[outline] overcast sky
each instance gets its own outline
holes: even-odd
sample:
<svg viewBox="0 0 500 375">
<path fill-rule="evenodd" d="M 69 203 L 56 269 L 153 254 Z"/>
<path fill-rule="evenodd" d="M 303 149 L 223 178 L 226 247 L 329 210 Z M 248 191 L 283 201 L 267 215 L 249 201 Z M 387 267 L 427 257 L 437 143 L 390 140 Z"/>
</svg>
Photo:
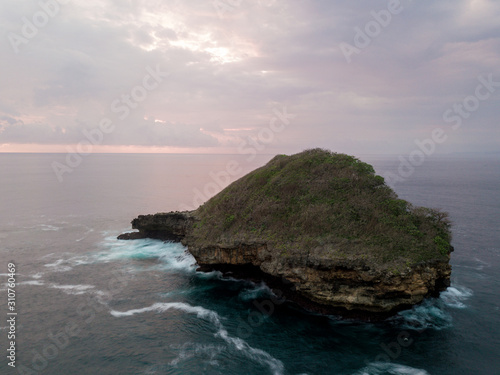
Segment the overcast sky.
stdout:
<svg viewBox="0 0 500 375">
<path fill-rule="evenodd" d="M 0 151 L 64 151 L 82 141 L 105 120 L 112 130 L 95 139 L 94 151 L 237 152 L 251 137 L 263 145 L 262 152 L 293 152 L 312 147 L 323 147 L 346 153 L 410 153 L 416 146 L 415 141 L 431 139 L 434 129 L 442 129 L 446 140 L 436 144 L 437 152 L 500 151 L 500 0 L 383 1 L 327 0 L 97 0 L 1 0 L 0 8 Z"/>
</svg>

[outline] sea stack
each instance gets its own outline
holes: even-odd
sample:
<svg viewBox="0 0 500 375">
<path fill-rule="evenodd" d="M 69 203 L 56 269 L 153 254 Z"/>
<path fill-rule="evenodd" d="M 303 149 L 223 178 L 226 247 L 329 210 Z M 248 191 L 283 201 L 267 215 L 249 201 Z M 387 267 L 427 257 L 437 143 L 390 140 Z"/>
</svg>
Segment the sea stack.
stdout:
<svg viewBox="0 0 500 375">
<path fill-rule="evenodd" d="M 314 148 L 291 156 L 279 155 L 266 164 L 234 182 L 194 211 L 162 213 L 140 216 L 132 221 L 132 227 L 140 232 L 121 235 L 120 240 L 149 237 L 182 242 L 195 258 L 202 271 L 219 270 L 235 277 L 266 281 L 270 287 L 308 310 L 324 313 L 371 320 L 381 319 L 419 303 L 428 296 L 436 296 L 450 284 L 451 267 L 449 262 L 452 249 L 450 226 L 446 213 L 433 209 L 413 206 L 408 202 L 400 199 L 371 166 L 351 156 Z"/>
</svg>

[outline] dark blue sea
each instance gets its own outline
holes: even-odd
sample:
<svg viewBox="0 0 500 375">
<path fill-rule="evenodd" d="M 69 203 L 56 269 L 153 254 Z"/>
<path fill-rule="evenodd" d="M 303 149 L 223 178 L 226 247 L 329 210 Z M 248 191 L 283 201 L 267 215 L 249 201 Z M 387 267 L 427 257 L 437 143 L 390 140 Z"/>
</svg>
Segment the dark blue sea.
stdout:
<svg viewBox="0 0 500 375">
<path fill-rule="evenodd" d="M 180 244 L 152 240 L 118 241 L 115 236 L 130 229 L 130 221 L 139 214 L 185 209 L 214 194 L 222 186 L 271 159 L 271 155 L 262 155 L 250 162 L 242 155 L 154 155 L 103 154 L 87 156 L 59 181 L 52 168 L 52 162 L 65 163 L 65 154 L 0 154 L 0 326 L 0 374 L 128 374 L 361 375 L 421 375 L 500 374 L 500 158 L 496 156 L 442 156 L 429 158 L 404 181 L 393 186 L 400 197 L 418 205 L 441 208 L 449 212 L 453 223 L 452 284 L 438 299 L 431 299 L 384 322 L 368 323 L 312 314 L 276 298 L 265 285 L 223 278 L 217 273 L 198 273 L 193 259 Z M 16 267 L 15 306 L 15 368 L 9 366 L 10 324 L 8 320 L 8 262 Z M 396 171 L 399 164 L 397 156 L 359 156 L 372 164 L 379 174 Z M 232 161 L 239 174 L 229 176 L 227 164 Z"/>
</svg>

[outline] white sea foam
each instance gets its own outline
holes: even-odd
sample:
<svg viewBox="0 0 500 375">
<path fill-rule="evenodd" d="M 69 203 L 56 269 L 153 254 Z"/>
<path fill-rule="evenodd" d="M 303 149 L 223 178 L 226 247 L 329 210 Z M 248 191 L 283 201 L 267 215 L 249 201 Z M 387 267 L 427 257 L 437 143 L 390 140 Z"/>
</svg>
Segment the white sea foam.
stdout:
<svg viewBox="0 0 500 375">
<path fill-rule="evenodd" d="M 91 256 L 85 255 L 78 255 L 72 257 L 67 260 L 68 264 L 69 264 L 73 267 L 81 265 L 84 265 L 93 263 L 93 260 Z"/>
<path fill-rule="evenodd" d="M 87 293 L 90 289 L 94 289 L 96 287 L 92 285 L 68 285 L 50 284 L 50 287 L 56 289 L 60 289 L 64 291 L 65 293 L 73 295 L 78 295 Z"/>
<path fill-rule="evenodd" d="M 444 303 L 436 299 L 424 301 L 422 304 L 415 306 L 410 310 L 401 311 L 393 320 L 398 324 L 401 324 L 403 329 L 414 330 L 431 329 L 440 330 L 448 328 L 452 326 L 452 317 L 444 308 Z"/>
<path fill-rule="evenodd" d="M 45 285 L 45 283 L 43 281 L 39 280 L 28 280 L 30 281 L 26 281 L 18 282 L 17 285 L 39 285 L 37 286 Z"/>
<path fill-rule="evenodd" d="M 228 279 L 224 277 L 223 273 L 219 271 L 217 271 L 213 270 L 215 271 L 205 272 L 198 272 L 197 275 L 198 278 L 206 280 L 210 280 L 215 279 L 223 281 L 228 281 Z M 239 282 L 241 282 L 241 280 L 232 279 Z"/>
<path fill-rule="evenodd" d="M 187 313 L 196 314 L 200 318 L 207 320 L 217 325 L 220 324 L 219 316 L 216 312 L 204 308 L 199 306 L 191 306 L 191 305 L 179 302 L 174 302 L 170 303 L 156 303 L 150 306 L 144 308 L 138 309 L 134 309 L 123 312 L 115 311 L 111 311 L 111 314 L 116 317 L 131 316 L 137 314 L 154 311 L 159 312 L 164 312 L 170 309 L 174 309 L 182 311 Z"/>
<path fill-rule="evenodd" d="M 131 241 L 122 241 L 118 240 L 113 236 L 105 239 L 103 246 L 107 249 L 95 255 L 96 261 L 106 263 L 126 259 L 146 260 L 151 259 L 156 259 L 160 262 L 158 266 L 162 269 L 180 270 L 188 272 L 194 272 L 196 267 L 196 262 L 193 256 L 187 252 L 187 250 L 182 244 L 151 239 L 142 239 Z"/>
<path fill-rule="evenodd" d="M 46 284 L 43 281 L 39 280 L 28 280 L 26 281 L 21 281 L 16 283 L 17 286 L 22 286 L 26 285 L 33 286 L 42 286 Z M 0 291 L 7 291 L 7 288 L 0 288 Z"/>
<path fill-rule="evenodd" d="M 186 248 L 182 244 L 165 242 L 159 240 L 147 239 L 128 241 L 123 241 L 117 240 L 115 236 L 108 236 L 101 245 L 105 250 L 95 253 L 80 255 L 76 255 L 73 253 L 62 253 L 63 258 L 56 259 L 62 255 L 52 253 L 44 256 L 40 259 L 51 259 L 52 261 L 44 265 L 51 272 L 67 272 L 78 266 L 87 264 L 115 262 L 121 260 L 143 260 L 158 259 L 158 264 L 154 266 L 164 270 L 166 269 L 189 272 L 195 272 L 196 266 L 196 262 L 193 256 L 187 252 Z"/>
<path fill-rule="evenodd" d="M 254 285 L 252 288 L 248 288 L 241 291 L 238 296 L 239 299 L 245 301 L 250 301 L 258 298 L 265 297 L 270 297 L 272 294 L 272 292 L 268 286 L 264 283 Z"/>
<path fill-rule="evenodd" d="M 37 226 L 43 231 L 58 231 L 62 228 L 53 225 L 41 224 Z"/>
<path fill-rule="evenodd" d="M 66 272 L 71 270 L 76 266 L 88 264 L 93 263 L 92 257 L 85 255 L 76 255 L 69 253 L 69 255 L 74 255 L 66 259 L 61 258 L 52 263 L 45 264 L 44 266 L 48 268 L 53 272 Z M 66 255 L 67 253 L 63 254 Z"/>
<path fill-rule="evenodd" d="M 378 362 L 368 363 L 368 366 L 367 366 L 352 375 L 430 375 L 427 371 L 399 364 L 393 363 Z"/>
<path fill-rule="evenodd" d="M 450 287 L 445 291 L 441 293 L 440 298 L 446 305 L 450 307 L 463 309 L 467 307 L 464 302 L 468 299 L 473 295 L 473 291 L 471 289 L 461 286 L 456 286 Z"/>
<path fill-rule="evenodd" d="M 154 311 L 159 312 L 164 312 L 171 309 L 179 310 L 187 313 L 194 314 L 199 318 L 206 320 L 213 324 L 216 328 L 215 336 L 220 338 L 237 350 L 246 357 L 259 363 L 265 362 L 275 375 L 282 375 L 284 371 L 283 363 L 266 352 L 262 350 L 251 347 L 247 342 L 239 338 L 230 336 L 221 322 L 220 316 L 214 311 L 206 309 L 200 306 L 193 306 L 179 302 L 171 303 L 156 303 L 151 306 L 139 309 L 134 309 L 123 312 L 112 310 L 111 315 L 118 317 L 131 316 L 137 314 Z"/>
<path fill-rule="evenodd" d="M 464 302 L 473 295 L 473 290 L 459 285 L 455 285 L 440 293 L 440 297 L 425 300 L 424 302 L 414 307 L 410 310 L 406 310 L 401 312 L 392 320 L 398 324 L 402 324 L 404 329 L 415 329 L 413 330 L 429 329 L 442 330 L 452 326 L 452 316 L 448 308 L 454 308 L 463 309 L 468 306 Z"/>
<path fill-rule="evenodd" d="M 171 247 L 178 244 L 168 244 L 172 245 L 163 250 L 172 251 L 172 254 L 164 254 L 159 257 L 159 259 L 162 263 L 164 265 L 171 269 L 188 271 L 189 272 L 193 272 L 196 268 L 196 260 L 184 247 L 180 248 L 179 245 L 173 252 Z M 179 254 L 179 250 L 183 250 L 181 254 Z"/>
<path fill-rule="evenodd" d="M 66 272 L 72 270 L 72 267 L 68 265 L 67 264 L 67 260 L 61 258 L 56 261 L 52 263 L 46 264 L 44 266 L 51 269 L 51 271 L 56 272 Z"/>
</svg>

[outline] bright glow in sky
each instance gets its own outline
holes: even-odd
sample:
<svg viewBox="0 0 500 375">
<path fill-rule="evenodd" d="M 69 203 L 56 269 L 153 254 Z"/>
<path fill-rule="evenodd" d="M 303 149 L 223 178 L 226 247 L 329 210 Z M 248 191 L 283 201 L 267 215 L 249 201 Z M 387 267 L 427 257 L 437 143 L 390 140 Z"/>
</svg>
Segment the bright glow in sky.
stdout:
<svg viewBox="0 0 500 375">
<path fill-rule="evenodd" d="M 500 152 L 499 116 L 500 100 L 500 2 L 495 0 L 444 0 L 437 2 L 402 1 L 300 0 L 262 0 L 220 1 L 224 6 L 216 8 L 211 0 L 145 0 L 141 2 L 109 0 L 5 0 L 0 3 L 1 52 L 0 67 L 0 152 L 66 152 L 68 146 L 74 147 L 105 119 L 112 121 L 113 130 L 100 139 L 94 150 L 100 152 L 233 152 L 250 139 L 264 139 L 278 113 L 284 110 L 295 115 L 282 131 L 275 132 L 265 145 L 265 153 L 290 153 L 313 147 L 323 147 L 346 153 L 410 153 L 418 141 L 431 137 L 433 129 L 442 128 L 448 139 L 439 146 L 438 152 Z"/>
</svg>

